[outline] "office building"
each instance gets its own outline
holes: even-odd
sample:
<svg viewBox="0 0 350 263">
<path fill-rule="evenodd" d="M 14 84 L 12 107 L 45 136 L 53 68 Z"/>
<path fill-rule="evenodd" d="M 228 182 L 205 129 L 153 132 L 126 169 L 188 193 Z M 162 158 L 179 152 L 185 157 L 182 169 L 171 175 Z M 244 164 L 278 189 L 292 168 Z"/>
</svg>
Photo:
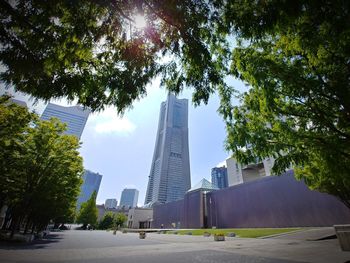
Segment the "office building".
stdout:
<svg viewBox="0 0 350 263">
<path fill-rule="evenodd" d="M 120 202 L 120 207 L 130 207 L 132 208 L 137 206 L 139 191 L 136 189 L 131 189 L 125 188 L 122 192 Z"/>
<path fill-rule="evenodd" d="M 169 93 L 166 101 L 161 103 L 158 127 L 155 146 L 146 195 L 145 204 L 160 202 L 164 203 L 182 199 L 187 191 L 191 188 L 190 175 L 189 149 L 188 142 L 188 99 L 178 99 L 173 95 Z"/>
<path fill-rule="evenodd" d="M 18 105 L 23 107 L 28 108 L 28 106 L 26 102 L 24 101 L 12 98 L 10 100 L 14 103 Z"/>
<path fill-rule="evenodd" d="M 220 189 L 222 189 L 228 187 L 228 181 L 227 172 L 227 168 L 223 166 L 224 167 L 215 167 L 211 169 L 211 181 L 214 186 Z"/>
<path fill-rule="evenodd" d="M 255 180 L 263 177 L 272 175 L 271 169 L 272 169 L 274 162 L 274 158 L 267 158 L 262 161 L 257 160 L 256 162 L 252 162 L 246 165 L 241 165 L 235 158 L 231 157 L 226 160 L 227 171 L 228 181 L 228 185 L 230 186 L 239 184 Z"/>
<path fill-rule="evenodd" d="M 83 177 L 83 183 L 81 186 L 81 190 L 77 203 L 77 210 L 79 210 L 82 203 L 83 203 L 90 199 L 90 198 L 94 191 L 98 194 L 99 189 L 102 178 L 103 177 L 99 173 L 95 173 L 88 170 L 85 170 Z"/>
<path fill-rule="evenodd" d="M 79 139 L 80 139 L 89 115 L 91 111 L 80 106 L 65 107 L 61 106 L 51 103 L 49 103 L 45 109 L 41 117 L 42 120 L 48 120 L 54 117 L 58 118 L 62 122 L 67 124 L 67 129 L 64 133 L 71 135 L 75 135 Z"/>
<path fill-rule="evenodd" d="M 116 208 L 118 203 L 116 199 L 106 199 L 105 204 L 105 208 L 107 209 L 111 209 Z"/>
</svg>

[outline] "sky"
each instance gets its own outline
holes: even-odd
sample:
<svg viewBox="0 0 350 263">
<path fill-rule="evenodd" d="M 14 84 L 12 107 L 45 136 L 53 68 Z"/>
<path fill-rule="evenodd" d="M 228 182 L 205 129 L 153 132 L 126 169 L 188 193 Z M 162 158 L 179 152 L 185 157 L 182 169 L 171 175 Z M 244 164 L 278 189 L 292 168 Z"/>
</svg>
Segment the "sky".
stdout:
<svg viewBox="0 0 350 263">
<path fill-rule="evenodd" d="M 117 111 L 111 107 L 99 113 L 92 113 L 89 117 L 82 135 L 80 153 L 84 160 L 84 168 L 103 175 L 96 202 L 101 205 L 106 199 L 114 198 L 120 201 L 121 193 L 124 188 L 135 188 L 139 190 L 138 206 L 142 206 L 144 202 L 155 142 L 161 101 L 166 101 L 167 91 L 159 87 L 159 80 L 155 79 L 147 88 L 147 96 L 133 104 L 133 108 L 129 110 L 121 117 L 117 115 Z M 177 98 L 187 98 L 189 102 L 189 142 L 191 177 L 191 186 L 195 185 L 203 178 L 210 180 L 211 169 L 224 161 L 231 154 L 224 149 L 224 141 L 226 136 L 224 122 L 217 112 L 219 105 L 218 95 L 212 95 L 207 105 L 202 105 L 194 107 L 191 101 L 191 90 L 187 89 Z M 17 98 L 26 101 L 29 107 L 41 115 L 46 105 L 42 101 L 33 106 L 33 100 L 24 94 L 16 93 L 12 90 L 6 90 Z M 241 82 L 232 79 L 228 81 L 240 91 L 246 90 Z M 65 106 L 73 105 L 63 99 L 50 102 Z M 5 89 L 1 85 L 1 93 L 4 93 Z"/>
</svg>

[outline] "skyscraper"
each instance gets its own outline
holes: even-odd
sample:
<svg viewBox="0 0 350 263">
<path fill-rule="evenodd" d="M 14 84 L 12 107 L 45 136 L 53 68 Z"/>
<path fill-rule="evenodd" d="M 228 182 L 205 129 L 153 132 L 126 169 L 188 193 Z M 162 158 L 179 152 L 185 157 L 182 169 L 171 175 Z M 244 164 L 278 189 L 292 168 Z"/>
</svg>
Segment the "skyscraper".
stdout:
<svg viewBox="0 0 350 263">
<path fill-rule="evenodd" d="M 50 103 L 49 103 L 45 109 L 41 117 L 42 120 L 48 120 L 53 117 L 59 118 L 62 122 L 67 124 L 67 129 L 65 133 L 67 134 L 74 135 L 79 139 L 80 139 L 89 115 L 91 111 L 80 106 L 65 107 Z"/>
<path fill-rule="evenodd" d="M 154 152 L 145 201 L 145 204 L 156 202 L 164 203 L 174 201 L 183 198 L 187 190 L 191 189 L 190 174 L 189 149 L 188 142 L 188 99 L 178 99 L 173 95 L 169 93 L 166 101 L 161 103 L 158 127 Z"/>
<path fill-rule="evenodd" d="M 106 199 L 105 204 L 105 208 L 107 209 L 116 208 L 118 203 L 116 199 Z"/>
<path fill-rule="evenodd" d="M 120 207 L 124 207 L 122 206 L 129 207 L 135 207 L 137 206 L 139 191 L 136 189 L 131 189 L 125 188 L 122 192 L 120 202 Z"/>
<path fill-rule="evenodd" d="M 211 180 L 213 185 L 220 189 L 228 187 L 228 183 L 227 168 L 225 167 L 215 167 L 211 169 Z"/>
<path fill-rule="evenodd" d="M 83 177 L 83 183 L 81 186 L 81 192 L 77 202 L 77 210 L 79 210 L 82 203 L 85 202 L 90 198 L 94 191 L 98 194 L 99 189 L 102 178 L 103 177 L 99 173 L 95 173 L 88 170 L 85 170 Z"/>
</svg>

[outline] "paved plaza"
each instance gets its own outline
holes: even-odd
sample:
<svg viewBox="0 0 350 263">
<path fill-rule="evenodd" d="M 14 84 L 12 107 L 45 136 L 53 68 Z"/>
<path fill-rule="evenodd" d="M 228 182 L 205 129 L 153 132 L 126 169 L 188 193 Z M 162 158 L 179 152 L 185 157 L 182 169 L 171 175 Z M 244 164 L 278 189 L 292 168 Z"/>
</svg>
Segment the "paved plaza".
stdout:
<svg viewBox="0 0 350 263">
<path fill-rule="evenodd" d="M 307 240 L 307 234 L 299 233 L 264 239 L 238 238 L 226 238 L 226 242 L 214 242 L 212 237 L 171 235 L 167 234 L 148 233 L 145 240 L 140 240 L 137 233 L 130 233 L 124 234 L 119 232 L 115 235 L 106 231 L 87 231 L 71 230 L 69 231 L 51 233 L 48 238 L 29 245 L 13 244 L 0 244 L 0 262 L 4 263 L 11 262 L 38 262 L 97 263 L 121 262 L 126 263 L 142 262 L 146 263 L 197 262 L 212 263 L 221 262 L 264 263 L 312 262 L 323 263 L 342 263 L 350 261 L 350 252 L 341 252 L 337 239 L 331 239 L 319 241 L 313 241 Z"/>
</svg>

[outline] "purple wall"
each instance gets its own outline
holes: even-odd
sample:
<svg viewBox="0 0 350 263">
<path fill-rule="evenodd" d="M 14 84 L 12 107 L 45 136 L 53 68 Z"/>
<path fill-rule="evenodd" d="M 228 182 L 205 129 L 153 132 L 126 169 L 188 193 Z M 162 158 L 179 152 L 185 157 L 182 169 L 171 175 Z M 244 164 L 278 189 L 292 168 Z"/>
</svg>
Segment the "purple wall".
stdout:
<svg viewBox="0 0 350 263">
<path fill-rule="evenodd" d="M 165 228 L 173 228 L 172 223 L 174 223 L 180 228 L 184 228 L 186 227 L 182 226 L 184 223 L 184 201 L 182 198 L 182 200 L 171 202 L 165 204 L 153 206 L 153 218 L 152 227 L 155 228 L 161 228 L 161 224 Z"/>
<path fill-rule="evenodd" d="M 200 228 L 203 224 L 203 193 L 198 191 L 186 194 L 184 199 L 177 201 L 164 204 L 153 207 L 153 222 L 152 226 L 155 228 L 160 228 L 163 223 L 163 228 L 172 228 L 174 223 L 176 227 L 181 228 Z"/>
<path fill-rule="evenodd" d="M 199 191 L 195 191 L 197 192 L 191 192 L 186 194 L 184 200 L 184 224 L 182 224 L 182 227 L 187 228 L 198 228 L 203 227 L 203 193 Z"/>
<path fill-rule="evenodd" d="M 158 227 L 162 224 L 166 227 L 171 227 L 171 222 L 180 222 L 179 228 L 200 228 L 204 226 L 211 228 L 213 226 L 220 228 L 263 227 L 282 227 L 305 226 L 330 226 L 337 224 L 350 223 L 350 210 L 333 196 L 315 191 L 310 191 L 304 183 L 294 179 L 292 172 L 282 176 L 274 176 L 262 178 L 258 180 L 207 193 L 206 200 L 206 206 L 207 212 L 206 217 L 204 211 L 203 194 L 200 192 L 188 193 L 183 200 L 178 201 L 158 206 L 154 208 L 154 227 Z"/>
<path fill-rule="evenodd" d="M 330 226 L 335 224 L 350 223 L 350 210 L 333 196 L 315 191 L 310 191 L 304 183 L 294 179 L 292 172 L 286 173 L 288 175 L 267 177 L 251 182 L 234 186 L 218 191 L 212 192 L 207 195 L 208 219 L 208 227 L 216 226 L 221 228 L 236 227 L 281 227 L 304 226 Z"/>
</svg>

